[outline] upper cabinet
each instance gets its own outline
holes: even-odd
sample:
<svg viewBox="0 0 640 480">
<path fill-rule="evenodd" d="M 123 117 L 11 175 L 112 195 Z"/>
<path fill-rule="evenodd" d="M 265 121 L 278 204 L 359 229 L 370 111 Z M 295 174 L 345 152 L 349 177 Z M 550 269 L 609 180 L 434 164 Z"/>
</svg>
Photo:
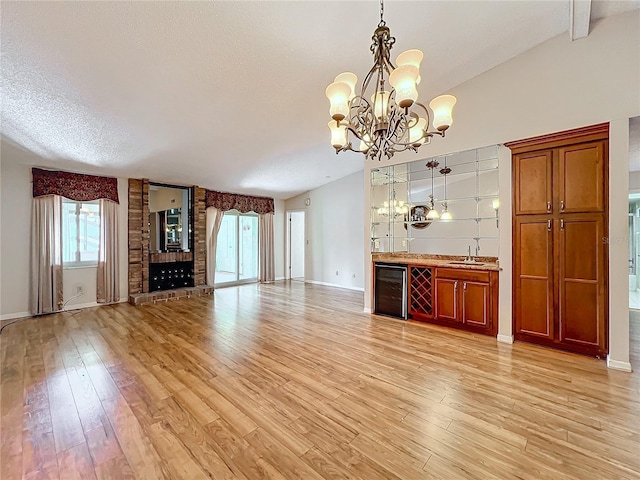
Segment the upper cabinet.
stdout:
<svg viewBox="0 0 640 480">
<path fill-rule="evenodd" d="M 560 144 L 560 139 L 553 139 L 547 143 L 541 143 L 537 148 L 526 142 L 510 144 L 513 152 L 514 215 L 531 215 L 603 212 L 605 193 L 608 140 L 600 138 L 607 134 L 595 132 L 579 137 L 568 137 L 565 145 Z"/>
<path fill-rule="evenodd" d="M 560 213 L 575 213 L 602 212 L 604 208 L 604 179 L 605 173 L 604 169 L 606 154 L 605 141 L 597 141 L 577 144 L 558 149 L 558 206 Z"/>
<path fill-rule="evenodd" d="M 520 154 L 513 157 L 514 158 L 515 210 L 516 214 L 540 214 L 551 213 L 553 206 L 552 184 L 553 180 L 553 150 L 544 150 L 537 152 Z"/>
</svg>

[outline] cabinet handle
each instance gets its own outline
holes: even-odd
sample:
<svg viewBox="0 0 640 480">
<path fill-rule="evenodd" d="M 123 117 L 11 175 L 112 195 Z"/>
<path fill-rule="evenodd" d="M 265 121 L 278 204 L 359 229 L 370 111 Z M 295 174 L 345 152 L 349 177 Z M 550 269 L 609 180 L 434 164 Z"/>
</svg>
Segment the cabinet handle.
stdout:
<svg viewBox="0 0 640 480">
<path fill-rule="evenodd" d="M 467 282 L 464 282 L 463 285 L 463 290 L 466 291 L 467 287 Z"/>
<path fill-rule="evenodd" d="M 551 212 L 551 203 L 549 200 L 547 203 L 547 212 Z"/>
<path fill-rule="evenodd" d="M 561 219 L 560 223 L 561 229 L 564 229 L 564 219 Z"/>
<path fill-rule="evenodd" d="M 560 204 L 560 208 L 561 212 L 564 212 L 565 207 L 565 203 L 564 200 L 561 200 Z"/>
<path fill-rule="evenodd" d="M 552 220 L 548 220 L 547 223 L 547 227 L 548 231 L 551 231 L 552 227 Z"/>
<path fill-rule="evenodd" d="M 455 281 L 454 286 L 454 290 L 457 290 L 458 286 L 458 281 Z"/>
</svg>

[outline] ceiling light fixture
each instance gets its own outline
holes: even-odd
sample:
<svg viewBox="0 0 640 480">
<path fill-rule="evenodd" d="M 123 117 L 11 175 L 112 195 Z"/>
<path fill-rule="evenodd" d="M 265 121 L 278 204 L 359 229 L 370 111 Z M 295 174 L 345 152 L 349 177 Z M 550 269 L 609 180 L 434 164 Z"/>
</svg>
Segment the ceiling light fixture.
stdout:
<svg viewBox="0 0 640 480">
<path fill-rule="evenodd" d="M 440 170 L 440 174 L 444 176 L 444 200 L 442 203 L 443 210 L 441 216 L 440 214 L 440 219 L 445 222 L 453 219 L 452 214 L 448 210 L 447 184 L 447 175 L 452 171 L 450 167 L 447 167 L 446 160 L 445 156 L 444 167 Z"/>
<path fill-rule="evenodd" d="M 408 205 L 401 200 L 397 200 L 395 190 L 393 190 L 393 198 L 391 204 L 387 201 L 383 201 L 383 206 L 378 208 L 377 213 L 382 216 L 391 216 L 395 217 L 408 214 L 409 210 Z"/>
<path fill-rule="evenodd" d="M 426 167 L 431 170 L 431 193 L 429 196 L 429 211 L 427 214 L 427 220 L 436 220 L 440 218 L 439 214 L 435 208 L 434 185 L 434 169 L 439 166 L 439 162 L 436 160 L 432 160 L 426 163 Z"/>
<path fill-rule="evenodd" d="M 370 49 L 374 57 L 374 65 L 365 77 L 360 92 L 356 94 L 357 75 L 350 72 L 340 73 L 325 91 L 330 101 L 330 112 L 332 120 L 328 125 L 331 131 L 331 142 L 337 153 L 349 150 L 363 153 L 369 159 L 391 158 L 395 153 L 407 150 L 415 151 L 424 144 L 428 144 L 434 135 L 443 136 L 452 123 L 452 111 L 457 99 L 451 95 L 443 95 L 435 98 L 428 104 L 433 112 L 433 130 L 429 130 L 431 119 L 430 109 L 418 101 L 417 85 L 421 82 L 419 67 L 424 55 L 419 49 L 407 50 L 397 57 L 395 67 L 390 61 L 390 51 L 395 41 L 383 18 L 384 10 L 383 0 L 380 0 L 380 21 L 372 38 L 373 42 Z M 355 149 L 349 139 L 349 131 L 359 142 L 359 147 Z"/>
</svg>

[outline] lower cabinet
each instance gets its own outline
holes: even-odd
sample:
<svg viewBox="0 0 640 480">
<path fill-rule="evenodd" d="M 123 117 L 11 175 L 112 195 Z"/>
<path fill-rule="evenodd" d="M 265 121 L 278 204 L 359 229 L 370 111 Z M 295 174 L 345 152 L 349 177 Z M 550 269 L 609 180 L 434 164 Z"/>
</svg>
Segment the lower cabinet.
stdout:
<svg viewBox="0 0 640 480">
<path fill-rule="evenodd" d="M 467 270 L 459 268 L 428 268 L 429 283 L 425 282 L 425 273 L 426 267 L 411 267 L 410 269 L 410 316 L 414 319 L 438 324 L 451 326 L 489 335 L 497 335 L 498 283 L 498 271 Z M 429 298 L 429 309 L 421 308 L 420 300 Z"/>
</svg>

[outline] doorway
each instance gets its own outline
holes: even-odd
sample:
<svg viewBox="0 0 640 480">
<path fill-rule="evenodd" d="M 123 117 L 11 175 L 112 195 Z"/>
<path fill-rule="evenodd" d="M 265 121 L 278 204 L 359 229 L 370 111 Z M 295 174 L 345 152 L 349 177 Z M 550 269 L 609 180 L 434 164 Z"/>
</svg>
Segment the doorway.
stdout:
<svg viewBox="0 0 640 480">
<path fill-rule="evenodd" d="M 257 282 L 258 272 L 258 216 L 253 213 L 242 213 L 231 210 L 224 213 L 217 239 L 215 285 L 219 286 L 253 282 Z"/>
<path fill-rule="evenodd" d="M 292 280 L 304 281 L 305 277 L 305 247 L 306 243 L 305 232 L 306 213 L 303 209 L 299 211 L 287 211 L 287 277 Z"/>
</svg>

